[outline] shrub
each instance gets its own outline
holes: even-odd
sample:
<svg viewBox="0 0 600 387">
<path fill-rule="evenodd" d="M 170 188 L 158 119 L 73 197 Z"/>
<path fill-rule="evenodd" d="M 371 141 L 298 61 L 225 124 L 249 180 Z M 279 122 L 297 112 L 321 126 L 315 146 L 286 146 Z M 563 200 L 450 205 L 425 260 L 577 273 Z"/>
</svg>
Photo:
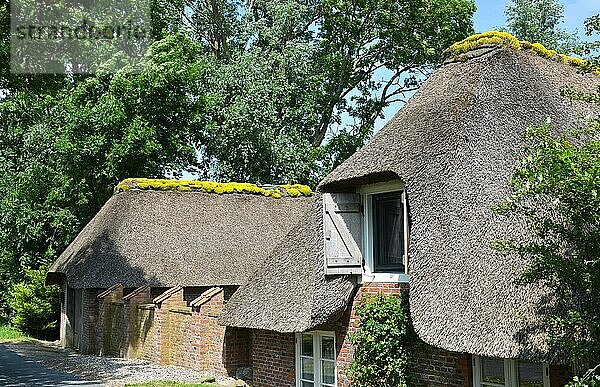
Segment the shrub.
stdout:
<svg viewBox="0 0 600 387">
<path fill-rule="evenodd" d="M 358 331 L 351 336 L 350 340 L 356 347 L 354 358 L 348 372 L 353 381 L 353 386 L 360 387 L 396 386 L 401 387 L 411 384 L 410 369 L 414 362 L 411 356 L 411 349 L 415 340 L 415 336 L 410 319 L 408 308 L 407 296 L 386 296 L 380 294 L 371 298 L 363 298 L 361 305 L 357 310 L 357 314 L 360 318 Z"/>
<path fill-rule="evenodd" d="M 57 336 L 59 301 L 58 295 L 59 291 L 58 286 L 45 286 L 44 282 L 45 280 L 46 269 L 43 268 L 35 270 L 27 270 L 25 277 L 25 281 L 12 286 L 9 297 L 9 305 L 12 309 L 11 322 L 14 327 L 20 331 L 41 339 L 53 339 Z"/>
<path fill-rule="evenodd" d="M 566 385 L 566 387 L 600 387 L 600 375 L 597 374 L 597 372 L 600 367 L 600 364 L 593 369 L 589 370 L 583 377 L 577 377 L 579 376 L 574 377 L 573 381 Z"/>
</svg>

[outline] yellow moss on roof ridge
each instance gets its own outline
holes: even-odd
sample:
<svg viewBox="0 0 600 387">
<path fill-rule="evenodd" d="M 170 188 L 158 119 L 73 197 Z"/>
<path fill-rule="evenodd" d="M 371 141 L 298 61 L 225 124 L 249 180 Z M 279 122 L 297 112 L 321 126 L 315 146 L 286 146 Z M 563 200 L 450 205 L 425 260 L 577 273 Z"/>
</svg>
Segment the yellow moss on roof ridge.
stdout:
<svg viewBox="0 0 600 387">
<path fill-rule="evenodd" d="M 308 186 L 299 184 L 273 185 L 266 188 L 249 183 L 240 183 L 234 182 L 222 183 L 209 181 L 187 180 L 153 179 L 143 178 L 128 178 L 119 183 L 114 190 L 115 193 L 124 192 L 132 189 L 162 191 L 196 191 L 208 193 L 223 194 L 232 194 L 230 193 L 261 195 L 267 197 L 280 198 L 284 196 L 292 197 L 311 196 L 313 192 Z"/>
<path fill-rule="evenodd" d="M 582 59 L 558 53 L 554 50 L 548 49 L 539 43 L 534 43 L 519 40 L 508 32 L 494 31 L 485 32 L 473 35 L 459 42 L 455 43 L 444 51 L 447 57 L 460 60 L 462 55 L 470 51 L 483 46 L 495 46 L 504 47 L 531 52 L 541 57 L 557 61 L 568 65 L 580 67 L 587 63 Z M 598 69 L 594 72 L 598 73 Z"/>
</svg>

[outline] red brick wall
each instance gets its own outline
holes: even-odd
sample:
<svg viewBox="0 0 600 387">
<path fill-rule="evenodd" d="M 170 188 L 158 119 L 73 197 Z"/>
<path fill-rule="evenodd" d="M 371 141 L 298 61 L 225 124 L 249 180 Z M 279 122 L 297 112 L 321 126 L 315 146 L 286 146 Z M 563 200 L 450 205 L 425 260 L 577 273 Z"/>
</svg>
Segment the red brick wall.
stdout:
<svg viewBox="0 0 600 387">
<path fill-rule="evenodd" d="M 98 337 L 99 315 L 99 304 L 97 296 L 100 294 L 101 290 L 97 289 L 82 289 L 82 327 L 80 349 L 80 353 L 95 353 L 98 344 L 97 335 Z"/>
<path fill-rule="evenodd" d="M 150 361 L 158 361 L 157 356 L 157 349 L 154 319 L 154 307 L 151 296 L 149 287 L 138 289 L 126 296 L 124 300 L 124 324 L 126 328 L 125 336 L 126 350 L 125 357 L 140 358 Z"/>
<path fill-rule="evenodd" d="M 416 356 L 417 367 L 413 372 L 417 379 L 417 384 L 420 386 L 437 387 L 452 386 L 472 386 L 471 356 L 468 354 L 450 352 L 424 344 Z"/>
<path fill-rule="evenodd" d="M 252 351 L 253 387 L 295 387 L 295 334 L 291 333 L 279 333 L 271 331 L 261 330 L 252 330 Z"/>
<path fill-rule="evenodd" d="M 111 338 L 116 350 L 126 349 L 126 356 L 139 357 L 164 364 L 171 364 L 233 376 L 238 367 L 252 365 L 255 387 L 295 387 L 295 334 L 289 333 L 284 334 L 271 331 L 228 328 L 218 325 L 217 319 L 230 295 L 235 291 L 235 287 L 226 287 L 223 292 L 218 293 L 207 302 L 196 308 L 188 307 L 182 290 L 173 294 L 154 308 L 148 306 L 140 307 L 151 299 L 151 288 L 128 301 L 116 300 L 113 296 L 105 298 L 110 302 L 99 309 L 96 301 L 96 316 L 108 307 L 119 309 L 122 305 L 122 314 L 112 311 L 113 316 Z M 421 343 L 420 349 L 416 353 L 418 386 L 429 387 L 443 387 L 472 386 L 471 356 L 467 354 L 452 353 Z M 407 290 L 407 284 L 380 284 L 371 283 L 359 287 L 350 308 L 338 321 L 316 328 L 316 330 L 334 331 L 336 335 L 338 376 L 338 387 L 348 387 L 352 385 L 346 373 L 347 368 L 353 359 L 354 349 L 349 340 L 350 335 L 359 327 L 356 309 L 364 295 L 399 294 Z M 94 315 L 94 306 L 91 301 L 98 293 L 97 289 L 84 292 L 84 316 L 90 328 L 103 318 L 93 319 L 87 315 Z M 552 386 L 562 386 L 568 378 L 568 367 L 551 366 Z"/>
<path fill-rule="evenodd" d="M 226 300 L 235 291 L 235 287 L 225 287 L 223 291 L 215 295 L 208 301 L 198 307 L 188 307 L 184 297 L 184 291 L 180 290 L 164 301 L 156 308 L 154 319 L 158 358 L 161 364 L 172 364 L 211 372 L 223 375 L 234 375 L 238 367 L 249 365 L 250 339 L 249 330 L 233 328 L 227 328 L 218 324 L 218 318 L 224 307 Z"/>
<path fill-rule="evenodd" d="M 358 329 L 359 321 L 356 311 L 364 296 L 373 296 L 378 294 L 397 295 L 408 290 L 408 284 L 390 283 L 366 283 L 359 287 L 352 302 L 352 306 L 343 316 L 340 320 L 332 324 L 327 324 L 317 329 L 327 331 L 335 331 L 338 354 L 337 358 L 338 376 L 338 387 L 349 387 L 353 385 L 347 374 L 347 370 L 354 357 L 354 348 L 350 341 L 350 336 Z M 420 352 L 417 356 L 418 365 L 415 374 L 419 381 L 419 386 L 427 387 L 456 386 L 471 386 L 470 355 L 453 353 L 432 347 L 422 343 Z"/>
</svg>

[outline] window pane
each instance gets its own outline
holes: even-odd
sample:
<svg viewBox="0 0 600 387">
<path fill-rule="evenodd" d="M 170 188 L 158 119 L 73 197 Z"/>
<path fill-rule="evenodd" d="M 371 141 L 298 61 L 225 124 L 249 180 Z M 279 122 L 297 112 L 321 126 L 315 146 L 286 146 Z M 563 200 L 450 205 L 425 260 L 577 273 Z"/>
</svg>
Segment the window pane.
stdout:
<svg viewBox="0 0 600 387">
<path fill-rule="evenodd" d="M 540 364 L 533 363 L 522 361 L 518 361 L 519 387 L 544 387 L 543 378 L 543 366 Z"/>
<path fill-rule="evenodd" d="M 310 382 L 302 381 L 302 387 L 314 387 L 314 383 Z"/>
<path fill-rule="evenodd" d="M 302 334 L 302 349 L 301 354 L 304 356 L 308 356 L 313 357 L 313 335 L 311 334 Z"/>
<path fill-rule="evenodd" d="M 373 196 L 373 244 L 375 264 L 375 270 L 388 272 L 397 271 L 404 272 L 403 260 L 404 250 L 404 230 L 403 207 L 401 198 L 402 192 L 396 192 L 388 193 Z"/>
<path fill-rule="evenodd" d="M 325 361 L 324 359 L 321 363 L 321 374 L 322 382 L 326 384 L 334 384 L 335 382 L 335 363 L 330 361 Z"/>
<path fill-rule="evenodd" d="M 334 337 L 322 336 L 321 339 L 321 358 L 324 359 L 335 360 L 335 352 Z"/>
<path fill-rule="evenodd" d="M 311 380 L 309 381 L 314 381 L 314 360 L 312 359 L 306 358 L 302 358 L 301 360 L 302 366 L 301 364 L 301 369 L 302 379 Z"/>
<path fill-rule="evenodd" d="M 505 384 L 504 365 L 504 360 L 500 359 L 481 357 L 482 381 L 490 383 Z"/>
</svg>

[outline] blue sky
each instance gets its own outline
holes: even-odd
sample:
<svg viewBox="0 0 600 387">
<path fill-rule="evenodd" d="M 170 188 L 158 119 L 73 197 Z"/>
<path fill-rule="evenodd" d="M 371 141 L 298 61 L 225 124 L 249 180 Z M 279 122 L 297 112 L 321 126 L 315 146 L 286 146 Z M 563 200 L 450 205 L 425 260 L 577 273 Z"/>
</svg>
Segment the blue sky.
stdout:
<svg viewBox="0 0 600 387">
<path fill-rule="evenodd" d="M 505 22 L 505 17 L 504 12 L 507 5 L 511 2 L 508 0 L 475 0 L 477 11 L 474 18 L 475 31 L 482 32 L 494 29 L 499 26 L 503 26 Z M 564 6 L 565 20 L 563 28 L 570 31 L 577 29 L 582 35 L 583 31 L 583 22 L 589 16 L 600 13 L 600 0 L 563 0 L 559 2 Z"/>
</svg>

